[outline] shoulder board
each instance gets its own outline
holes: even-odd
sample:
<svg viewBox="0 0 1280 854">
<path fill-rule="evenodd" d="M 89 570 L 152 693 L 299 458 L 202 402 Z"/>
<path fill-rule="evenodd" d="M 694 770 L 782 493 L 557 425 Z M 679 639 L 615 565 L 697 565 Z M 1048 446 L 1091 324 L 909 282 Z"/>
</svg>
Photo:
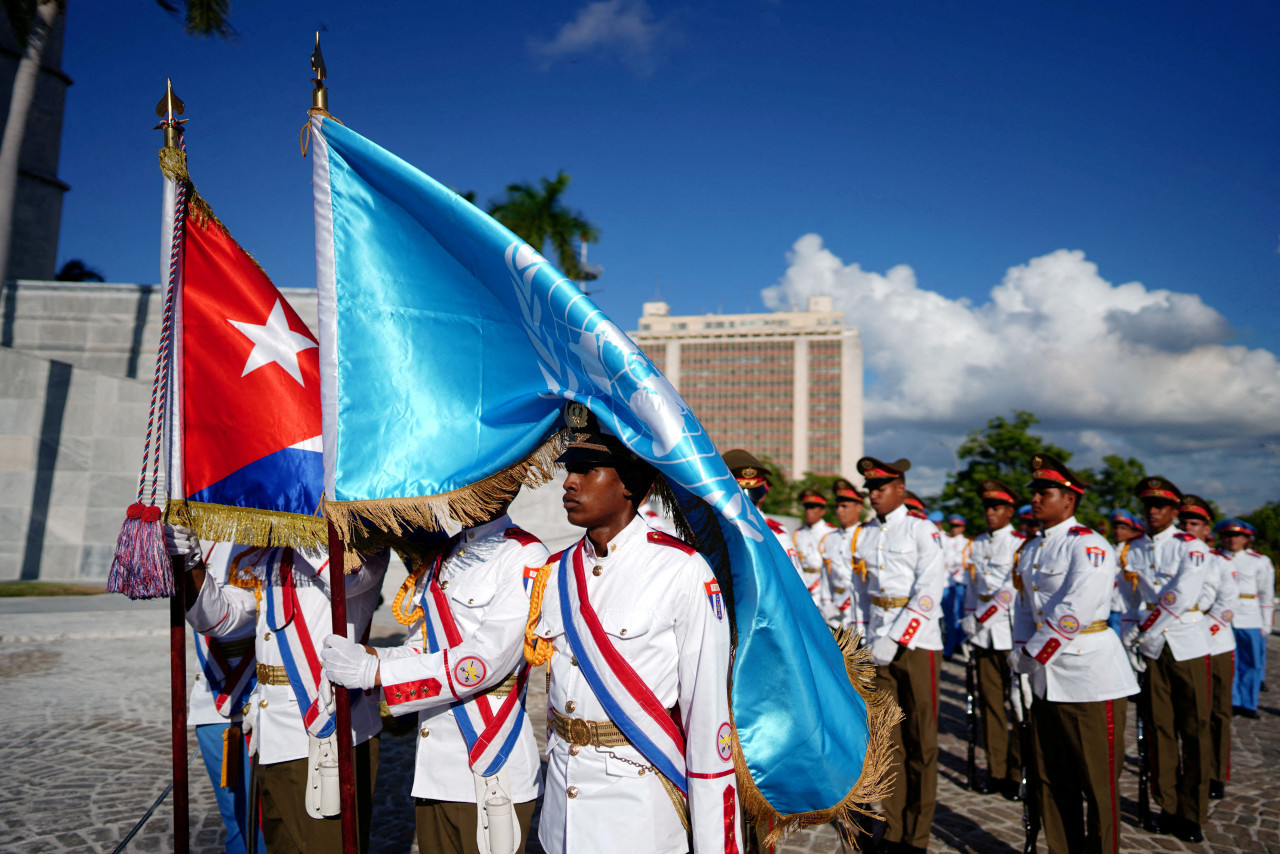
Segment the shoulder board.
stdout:
<svg viewBox="0 0 1280 854">
<path fill-rule="evenodd" d="M 1012 533 L 1014 538 L 1023 540 L 1027 539 L 1027 535 L 1021 531 L 1015 530 Z"/>
<path fill-rule="evenodd" d="M 918 511 L 914 510 L 908 510 L 908 516 L 928 521 L 927 520 L 927 515 Z"/>
<path fill-rule="evenodd" d="M 1264 557 L 1261 553 L 1251 549 L 1245 551 L 1248 555 L 1256 557 Z"/>
<path fill-rule="evenodd" d="M 678 549 L 688 555 L 692 555 L 696 553 L 696 549 L 679 539 L 663 532 L 657 531 L 650 531 L 647 535 L 648 541 L 655 544 L 662 545 Z"/>
<path fill-rule="evenodd" d="M 506 538 L 515 540 L 524 546 L 539 544 L 540 540 L 534 535 L 518 527 L 511 527 L 506 529 L 504 534 Z"/>
<path fill-rule="evenodd" d="M 567 549 L 564 549 L 549 556 L 546 561 L 546 565 L 550 565 L 557 564 L 561 561 L 562 557 Z"/>
<path fill-rule="evenodd" d="M 1177 539 L 1184 542 L 1191 542 L 1196 541 L 1197 538 L 1185 532 L 1176 532 L 1173 536 Z"/>
<path fill-rule="evenodd" d="M 1090 527 L 1081 525 L 1072 527 L 1068 532 L 1069 535 L 1078 536 L 1083 536 L 1096 533 Z"/>
<path fill-rule="evenodd" d="M 1230 559 L 1226 553 L 1220 549 L 1216 548 L 1211 549 L 1211 553 L 1217 556 Z"/>
<path fill-rule="evenodd" d="M 775 533 L 779 534 L 786 533 L 785 527 L 780 523 L 775 520 L 766 517 L 766 521 L 770 529 Z"/>
</svg>

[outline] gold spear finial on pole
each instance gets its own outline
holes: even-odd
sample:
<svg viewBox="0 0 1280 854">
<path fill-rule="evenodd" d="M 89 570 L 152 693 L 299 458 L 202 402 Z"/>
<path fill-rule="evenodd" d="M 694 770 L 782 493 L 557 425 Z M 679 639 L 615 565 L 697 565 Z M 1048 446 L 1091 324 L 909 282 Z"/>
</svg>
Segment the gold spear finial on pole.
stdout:
<svg viewBox="0 0 1280 854">
<path fill-rule="evenodd" d="M 173 90 L 171 79 L 167 77 L 166 86 L 166 92 L 156 106 L 156 115 L 162 119 L 155 129 L 164 129 L 164 148 L 178 148 L 178 131 L 181 124 L 185 123 L 187 119 L 175 120 L 175 115 L 182 115 L 185 110 L 185 104 L 176 95 Z"/>
<path fill-rule="evenodd" d="M 312 109 L 322 110 L 327 112 L 328 108 L 327 90 L 323 83 L 326 78 L 326 70 L 321 49 L 319 31 L 315 35 L 315 47 L 311 56 L 311 66 L 316 76 L 312 79 L 315 85 L 312 94 Z"/>
</svg>

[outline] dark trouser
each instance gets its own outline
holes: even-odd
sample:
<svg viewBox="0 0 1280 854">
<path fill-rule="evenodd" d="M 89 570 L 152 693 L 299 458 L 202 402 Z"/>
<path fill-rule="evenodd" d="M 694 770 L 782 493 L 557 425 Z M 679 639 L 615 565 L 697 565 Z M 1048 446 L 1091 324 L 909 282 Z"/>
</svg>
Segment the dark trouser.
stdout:
<svg viewBox="0 0 1280 854">
<path fill-rule="evenodd" d="M 1209 691 L 1210 721 L 1209 733 L 1212 753 L 1209 774 L 1211 780 L 1225 782 L 1230 779 L 1231 726 L 1232 716 L 1232 685 L 1234 674 L 1234 652 L 1227 652 L 1210 656 L 1210 687 Z"/>
<path fill-rule="evenodd" d="M 887 822 L 884 840 L 927 849 L 936 800 L 938 765 L 937 719 L 938 687 L 941 652 L 900 647 L 894 660 L 888 665 L 876 667 L 875 686 L 895 697 L 905 716 L 891 731 L 893 761 L 897 776 L 892 793 L 882 804 Z"/>
<path fill-rule="evenodd" d="M 477 823 L 477 804 L 426 799 L 416 799 L 415 813 L 417 842 L 420 854 L 480 854 L 476 839 Z M 524 852 L 536 802 L 529 801 L 513 805 L 521 828 L 519 842 L 515 851 Z"/>
<path fill-rule="evenodd" d="M 260 786 L 261 822 L 267 849 L 270 854 L 342 854 L 342 842 L 340 816 L 316 819 L 307 814 L 305 804 L 309 759 L 300 759 L 287 762 L 258 766 L 257 771 Z M 368 851 L 372 797 L 378 764 L 379 740 L 375 737 L 354 748 L 359 846 L 361 852 Z"/>
<path fill-rule="evenodd" d="M 1123 763 L 1123 730 L 1127 700 L 1121 698 L 1107 701 L 1076 703 L 1060 703 L 1037 699 L 1032 703 L 1031 718 L 1038 783 L 1035 795 L 1050 854 L 1117 854 L 1119 847 L 1120 819 L 1118 801 L 1118 776 Z"/>
<path fill-rule="evenodd" d="M 1198 824 L 1206 821 L 1211 750 L 1209 734 L 1208 656 L 1200 656 L 1176 662 L 1167 644 L 1156 661 L 1148 660 L 1148 671 L 1141 702 L 1141 710 L 1148 730 L 1150 767 L 1155 799 L 1164 812 Z"/>
<path fill-rule="evenodd" d="M 991 779 L 1019 782 L 1021 775 L 1021 754 L 1019 740 L 1015 732 L 1011 737 L 1006 710 L 1006 700 L 1010 696 L 1011 674 L 1008 662 L 1008 651 L 970 646 L 970 652 L 975 658 L 982 724 L 982 731 Z"/>
</svg>

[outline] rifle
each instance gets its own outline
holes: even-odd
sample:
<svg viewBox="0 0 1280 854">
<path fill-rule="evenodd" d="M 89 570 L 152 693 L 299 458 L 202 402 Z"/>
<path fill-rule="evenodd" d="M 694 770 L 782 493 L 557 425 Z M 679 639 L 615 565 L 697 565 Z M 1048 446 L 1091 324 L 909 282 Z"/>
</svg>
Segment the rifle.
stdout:
<svg viewBox="0 0 1280 854">
<path fill-rule="evenodd" d="M 1029 716 L 1029 710 L 1032 700 L 1030 680 L 1027 675 L 1014 673 L 1011 685 L 1011 701 L 1018 724 L 1022 758 L 1022 765 L 1019 790 L 1023 805 L 1022 822 L 1024 830 L 1023 854 L 1036 854 L 1038 837 L 1041 824 L 1036 801 L 1036 773 L 1034 769 L 1034 747 Z"/>
<path fill-rule="evenodd" d="M 1144 720 L 1149 700 L 1146 672 L 1138 674 L 1140 685 L 1140 700 L 1137 719 L 1136 737 L 1138 753 L 1138 783 L 1139 787 L 1138 798 L 1138 813 L 1139 821 L 1143 828 L 1154 833 L 1159 831 L 1151 812 L 1149 798 L 1149 761 L 1147 740 L 1144 727 Z"/>
<path fill-rule="evenodd" d="M 979 725 L 976 701 L 976 666 L 972 645 L 967 643 L 965 672 L 965 705 L 968 741 L 967 748 L 967 779 L 969 791 L 978 791 L 977 768 L 975 756 Z"/>
</svg>

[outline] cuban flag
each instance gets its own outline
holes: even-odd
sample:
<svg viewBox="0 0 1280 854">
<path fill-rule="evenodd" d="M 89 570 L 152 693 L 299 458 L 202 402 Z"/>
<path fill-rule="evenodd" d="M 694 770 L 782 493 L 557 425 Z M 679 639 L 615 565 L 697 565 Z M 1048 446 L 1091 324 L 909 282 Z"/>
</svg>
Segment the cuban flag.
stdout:
<svg viewBox="0 0 1280 854">
<path fill-rule="evenodd" d="M 191 194 L 180 250 L 180 272 L 173 308 L 169 403 L 167 407 L 168 519 L 193 526 L 201 537 L 250 545 L 306 547 L 324 542 L 327 528 L 319 511 L 322 489 L 320 386 L 317 339 L 251 256 L 237 243 L 201 197 Z"/>
<path fill-rule="evenodd" d="M 848 818 L 847 804 L 878 800 L 883 794 L 888 732 L 897 709 L 846 669 L 846 659 L 766 520 L 746 498 L 687 404 L 638 347 L 582 291 L 525 242 L 437 181 L 328 117 L 312 117 L 326 514 L 349 538 L 371 521 L 388 530 L 466 508 L 464 498 L 495 474 L 537 465 L 566 401 L 580 401 L 635 452 L 656 466 L 672 486 L 697 532 L 712 526 L 727 555 L 733 586 L 723 592 L 733 600 L 738 631 L 731 702 L 745 765 L 738 768 L 747 803 L 759 806 L 753 788 L 770 807 L 752 810 L 786 829 Z"/>
</svg>

